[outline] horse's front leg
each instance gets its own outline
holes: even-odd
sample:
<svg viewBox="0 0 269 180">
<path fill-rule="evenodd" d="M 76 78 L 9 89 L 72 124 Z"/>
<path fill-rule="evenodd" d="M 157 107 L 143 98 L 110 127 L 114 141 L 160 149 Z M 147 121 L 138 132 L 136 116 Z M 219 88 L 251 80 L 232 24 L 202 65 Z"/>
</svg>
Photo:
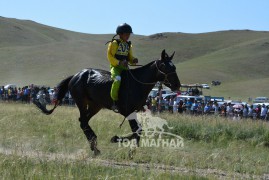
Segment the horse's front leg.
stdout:
<svg viewBox="0 0 269 180">
<path fill-rule="evenodd" d="M 136 145 L 139 146 L 140 136 L 141 136 L 142 128 L 140 124 L 137 119 L 137 115 L 136 112 L 134 112 L 130 114 L 127 118 L 132 131 L 132 134 L 124 137 L 121 137 L 115 136 L 111 138 L 111 142 L 114 143 L 123 142 L 127 140 L 129 140 L 129 141 L 133 139 L 137 140 L 136 141 Z"/>
<path fill-rule="evenodd" d="M 138 113 L 134 112 L 127 117 L 128 119 L 129 124 L 131 128 L 133 134 L 130 137 L 130 139 L 136 139 L 136 143 L 138 147 L 139 146 L 140 136 L 141 138 L 142 129 L 141 125 L 137 119 L 137 114 Z"/>
</svg>

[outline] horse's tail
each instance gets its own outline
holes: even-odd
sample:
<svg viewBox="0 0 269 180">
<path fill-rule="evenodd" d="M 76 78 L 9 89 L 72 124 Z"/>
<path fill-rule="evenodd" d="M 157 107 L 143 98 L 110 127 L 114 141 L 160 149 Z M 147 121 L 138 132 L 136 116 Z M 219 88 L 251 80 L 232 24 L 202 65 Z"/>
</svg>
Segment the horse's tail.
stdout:
<svg viewBox="0 0 269 180">
<path fill-rule="evenodd" d="M 54 105 L 53 109 L 49 110 L 47 110 L 45 106 L 40 103 L 37 99 L 34 99 L 33 102 L 44 114 L 49 115 L 54 111 L 59 104 L 61 104 L 62 100 L 67 92 L 68 90 L 68 85 L 70 81 L 73 77 L 74 76 L 69 76 L 69 77 L 61 81 L 57 86 L 56 95 L 54 101 L 55 104 Z"/>
</svg>

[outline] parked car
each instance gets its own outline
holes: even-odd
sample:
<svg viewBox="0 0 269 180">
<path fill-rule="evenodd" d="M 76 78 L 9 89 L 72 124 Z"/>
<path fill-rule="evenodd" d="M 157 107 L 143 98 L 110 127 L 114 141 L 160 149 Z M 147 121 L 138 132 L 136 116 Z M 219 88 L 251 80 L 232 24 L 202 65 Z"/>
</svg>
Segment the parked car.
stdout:
<svg viewBox="0 0 269 180">
<path fill-rule="evenodd" d="M 149 94 L 149 96 L 154 97 L 158 96 L 159 95 L 158 90 L 158 88 L 153 88 Z M 161 92 L 162 90 L 162 95 L 171 93 L 173 92 L 169 89 L 162 89 Z"/>
<path fill-rule="evenodd" d="M 184 103 L 184 101 L 189 99 L 192 103 L 193 102 L 196 100 L 197 102 L 201 102 L 204 101 L 204 96 L 193 96 L 183 95 L 179 95 L 175 98 L 178 98 L 176 100 L 178 104 L 181 99 Z"/>
<path fill-rule="evenodd" d="M 174 98 L 177 96 L 177 93 L 171 92 L 173 93 L 163 94 L 162 95 L 163 99 L 166 99 L 167 100 L 171 98 L 171 97 Z"/>
<path fill-rule="evenodd" d="M 264 104 L 265 106 L 269 106 L 269 103 L 255 103 L 253 105 L 254 110 L 258 105 L 262 106 Z"/>
<path fill-rule="evenodd" d="M 207 84 L 201 84 L 202 88 L 206 89 L 210 89 L 210 86 Z"/>
<path fill-rule="evenodd" d="M 214 82 L 213 80 L 211 84 L 215 86 L 220 85 L 222 83 L 218 80 L 214 80 Z"/>
<path fill-rule="evenodd" d="M 258 97 L 254 99 L 253 103 L 264 103 L 269 102 L 269 98 L 267 97 Z"/>
</svg>

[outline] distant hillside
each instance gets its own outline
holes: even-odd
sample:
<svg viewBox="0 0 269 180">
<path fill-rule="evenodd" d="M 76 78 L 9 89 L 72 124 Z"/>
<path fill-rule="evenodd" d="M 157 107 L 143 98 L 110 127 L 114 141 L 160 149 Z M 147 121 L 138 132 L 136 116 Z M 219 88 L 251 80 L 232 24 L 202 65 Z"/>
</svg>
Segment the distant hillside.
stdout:
<svg viewBox="0 0 269 180">
<path fill-rule="evenodd" d="M 168 53 L 176 52 L 174 60 L 180 78 L 183 83 L 209 83 L 213 80 L 222 80 L 222 85 L 203 92 L 208 95 L 216 95 L 234 98 L 243 98 L 259 96 L 269 96 L 269 31 L 233 30 L 228 31 L 223 31 L 197 34 L 175 33 L 161 33 L 148 36 L 142 36 L 132 35 L 131 40 L 134 46 L 134 53 L 139 59 L 141 64 L 145 64 L 158 58 L 162 49 L 166 49 Z M 106 52 L 107 46 L 104 44 L 111 39 L 113 34 L 102 35 L 86 34 L 69 31 L 36 23 L 32 21 L 15 19 L 0 17 L 0 85 L 11 83 L 15 83 L 21 86 L 33 83 L 54 86 L 65 77 L 75 73 L 84 68 L 91 67 L 100 68 L 108 70 L 109 66 L 106 56 Z"/>
</svg>

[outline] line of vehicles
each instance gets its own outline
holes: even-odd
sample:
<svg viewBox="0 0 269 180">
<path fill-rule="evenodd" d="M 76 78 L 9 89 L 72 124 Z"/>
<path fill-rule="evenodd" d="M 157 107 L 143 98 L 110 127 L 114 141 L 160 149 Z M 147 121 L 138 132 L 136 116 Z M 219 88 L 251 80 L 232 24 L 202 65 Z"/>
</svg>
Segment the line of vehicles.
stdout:
<svg viewBox="0 0 269 180">
<path fill-rule="evenodd" d="M 197 102 L 201 102 L 204 101 L 204 96 L 200 95 L 202 94 L 201 91 L 195 88 L 195 94 L 193 94 L 193 90 L 189 88 L 188 89 L 187 91 L 181 91 L 179 95 L 179 93 L 172 92 L 171 89 L 167 88 L 162 88 L 164 89 L 161 89 L 162 98 L 166 100 L 168 100 L 175 97 L 178 104 L 181 99 L 184 103 L 185 100 L 189 100 L 193 102 L 196 100 Z M 153 98 L 157 97 L 159 96 L 159 92 L 158 88 L 153 88 L 151 92 L 148 94 Z M 202 86 L 198 86 L 201 88 L 202 88 Z"/>
<path fill-rule="evenodd" d="M 225 103 L 230 103 L 233 105 L 239 104 L 250 105 L 246 102 L 228 100 L 224 100 L 224 97 L 219 97 L 203 96 L 202 89 L 209 89 L 210 87 L 206 84 L 199 84 L 189 85 L 183 84 L 181 88 L 185 88 L 185 90 L 183 90 L 179 93 L 172 92 L 170 88 L 164 87 L 166 88 L 161 89 L 162 97 L 163 99 L 167 100 L 171 98 L 176 98 L 176 102 L 179 103 L 180 100 L 185 101 L 185 100 L 189 100 L 192 102 L 196 101 L 199 102 L 207 102 L 214 101 L 218 102 L 219 105 L 223 105 Z M 262 105 L 269 106 L 269 98 L 267 97 L 256 97 L 253 101 L 252 105 L 254 106 L 252 107 L 257 107 L 258 105 Z M 158 88 L 153 88 L 149 95 L 150 96 L 154 98 L 155 97 L 159 96 L 159 92 Z"/>
</svg>

